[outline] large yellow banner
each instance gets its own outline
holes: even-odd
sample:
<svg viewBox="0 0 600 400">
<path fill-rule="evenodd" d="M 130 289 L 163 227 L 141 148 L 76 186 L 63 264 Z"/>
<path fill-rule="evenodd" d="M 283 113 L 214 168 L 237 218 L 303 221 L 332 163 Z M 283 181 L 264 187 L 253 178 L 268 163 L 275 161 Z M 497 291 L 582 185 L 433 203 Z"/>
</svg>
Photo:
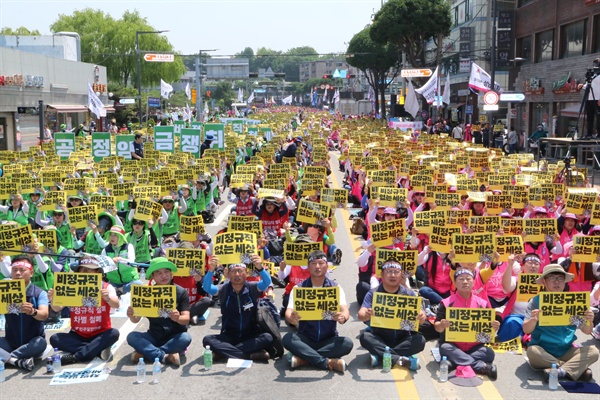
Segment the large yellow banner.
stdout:
<svg viewBox="0 0 600 400">
<path fill-rule="evenodd" d="M 55 274 L 53 303 L 51 305 L 65 307 L 101 307 L 102 274 L 96 273 L 82 273 L 60 272 Z"/>
<path fill-rule="evenodd" d="M 373 314 L 371 318 L 371 326 L 381 328 L 397 330 L 418 331 L 419 325 L 418 316 L 421 309 L 422 298 L 417 296 L 410 296 L 375 292 L 373 297 L 372 306 Z"/>
</svg>

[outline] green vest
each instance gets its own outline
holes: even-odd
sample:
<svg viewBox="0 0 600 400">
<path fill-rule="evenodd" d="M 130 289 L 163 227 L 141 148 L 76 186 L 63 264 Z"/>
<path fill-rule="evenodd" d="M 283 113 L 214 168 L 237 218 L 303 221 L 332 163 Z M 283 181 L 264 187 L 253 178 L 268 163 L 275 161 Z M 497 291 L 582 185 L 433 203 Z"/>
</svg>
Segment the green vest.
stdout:
<svg viewBox="0 0 600 400">
<path fill-rule="evenodd" d="M 57 226 L 57 236 L 61 245 L 65 247 L 66 249 L 70 250 L 74 248 L 72 235 L 70 231 L 70 226 L 65 223 L 61 224 L 63 225 Z"/>
<path fill-rule="evenodd" d="M 187 206 L 187 209 L 185 213 L 182 215 L 189 216 L 195 216 L 196 214 L 196 204 L 191 196 L 190 197 L 186 199 L 182 199 L 186 202 Z"/>
<path fill-rule="evenodd" d="M 126 238 L 128 243 L 134 245 L 136 257 L 135 262 L 140 263 L 146 263 L 150 262 L 151 258 L 150 248 L 149 244 L 150 240 L 150 233 L 148 230 L 144 230 L 139 236 L 132 232 L 126 233 Z"/>
<path fill-rule="evenodd" d="M 85 241 L 85 252 L 91 254 L 100 255 L 103 249 L 100 246 L 98 242 L 95 237 L 95 234 L 91 230 L 87 233 Z M 108 236 L 108 233 L 105 233 L 105 237 L 104 239 L 106 240 Z"/>
<path fill-rule="evenodd" d="M 29 208 L 28 217 L 33 219 L 34 220 L 35 220 L 38 210 L 38 204 L 40 203 L 35 203 L 31 201 L 29 201 Z M 46 218 L 45 217 L 45 212 L 43 212 L 42 215 L 42 219 Z"/>
<path fill-rule="evenodd" d="M 17 210 L 16 213 L 13 209 L 9 209 L 7 215 L 7 220 L 9 221 L 13 221 L 17 222 L 20 226 L 24 226 L 28 224 L 29 222 L 27 217 L 22 210 L 22 209 Z"/>
<path fill-rule="evenodd" d="M 166 223 L 164 225 L 162 229 L 162 234 L 165 235 L 171 235 L 176 234 L 179 230 L 179 224 L 180 222 L 178 212 L 175 208 L 173 211 L 167 212 L 168 214 L 168 219 Z"/>
<path fill-rule="evenodd" d="M 54 273 L 50 265 L 48 265 L 48 270 L 44 273 L 41 272 L 38 267 L 36 262 L 34 260 L 34 272 L 31 281 L 34 285 L 45 291 L 47 291 L 53 287 L 54 281 Z"/>
<path fill-rule="evenodd" d="M 126 264 L 118 263 L 117 266 L 117 270 L 112 271 L 107 273 L 106 276 L 107 280 L 111 283 L 120 284 L 124 284 L 139 279 L 137 269 Z M 112 259 L 113 258 L 118 256 L 120 257 L 127 258 L 128 252 L 128 243 L 123 244 L 117 252 L 112 245 L 106 246 L 105 251 L 106 255 Z"/>
<path fill-rule="evenodd" d="M 196 212 L 199 213 L 205 210 L 206 208 L 207 200 L 207 196 L 204 191 L 198 191 L 197 194 L 195 204 Z"/>
</svg>

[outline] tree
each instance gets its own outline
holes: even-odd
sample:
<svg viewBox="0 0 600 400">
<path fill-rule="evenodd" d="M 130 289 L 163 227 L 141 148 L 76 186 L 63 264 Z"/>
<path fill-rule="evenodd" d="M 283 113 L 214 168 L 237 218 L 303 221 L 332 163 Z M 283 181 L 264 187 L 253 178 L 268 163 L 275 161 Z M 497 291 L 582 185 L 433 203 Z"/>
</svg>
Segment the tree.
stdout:
<svg viewBox="0 0 600 400">
<path fill-rule="evenodd" d="M 367 27 L 352 38 L 347 49 L 347 63 L 357 68 L 363 72 L 369 84 L 373 89 L 376 100 L 375 107 L 376 111 L 381 111 L 381 115 L 384 120 L 386 116 L 385 97 L 385 90 L 397 75 L 399 66 L 399 53 L 396 47 L 390 43 L 384 45 L 376 43 L 371 39 L 370 32 L 371 27 Z M 380 97 L 382 102 L 377 101 Z"/>
<path fill-rule="evenodd" d="M 125 85 L 137 82 L 137 57 L 135 45 L 136 31 L 157 31 L 136 11 L 132 12 L 126 11 L 120 20 L 116 20 L 102 11 L 88 8 L 74 11 L 72 15 L 61 14 L 55 22 L 50 27 L 53 32 L 66 31 L 78 32 L 81 39 L 81 45 L 82 61 L 106 66 L 109 81 L 120 82 Z M 174 63 L 149 63 L 142 61 L 141 68 L 141 77 L 142 85 L 149 85 L 158 84 L 161 78 L 169 83 L 178 80 L 186 70 L 180 57 L 176 57 Z M 139 39 L 139 49 L 143 51 L 173 52 L 173 47 L 169 42 L 166 37 L 158 34 L 140 34 Z"/>
<path fill-rule="evenodd" d="M 249 61 L 249 71 L 253 72 L 257 72 L 258 68 L 256 64 L 256 60 L 253 49 L 249 47 L 246 47 L 242 52 L 236 53 L 234 57 L 237 58 L 247 58 Z"/>
<path fill-rule="evenodd" d="M 221 81 L 216 85 L 216 89 L 214 91 L 210 96 L 216 101 L 217 105 L 223 109 L 229 109 L 233 101 L 233 92 L 231 88 L 231 84 L 226 81 Z"/>
<path fill-rule="evenodd" d="M 445 0 L 389 0 L 375 15 L 370 32 L 371 38 L 377 43 L 383 44 L 390 43 L 395 44 L 406 56 L 411 65 L 415 67 L 421 66 L 425 62 L 424 51 L 424 44 L 432 38 L 436 39 L 440 36 L 448 36 L 452 25 L 449 2 Z"/>
<path fill-rule="evenodd" d="M 0 35 L 9 36 L 39 36 L 42 34 L 37 30 L 35 30 L 31 31 L 25 27 L 22 26 L 18 28 L 14 30 L 13 29 L 9 27 L 3 27 L 0 31 Z"/>
</svg>

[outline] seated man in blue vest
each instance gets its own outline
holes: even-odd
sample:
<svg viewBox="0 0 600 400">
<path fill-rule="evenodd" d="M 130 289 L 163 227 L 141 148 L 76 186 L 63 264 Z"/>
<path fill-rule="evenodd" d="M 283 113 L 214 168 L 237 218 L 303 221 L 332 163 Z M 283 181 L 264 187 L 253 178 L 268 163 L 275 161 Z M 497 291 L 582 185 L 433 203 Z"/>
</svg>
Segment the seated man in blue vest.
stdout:
<svg viewBox="0 0 600 400">
<path fill-rule="evenodd" d="M 346 366 L 345 362 L 341 357 L 350 353 L 354 345 L 350 338 L 339 336 L 336 327 L 337 323 L 345 324 L 350 316 L 344 292 L 340 286 L 339 293 L 340 311 L 333 314 L 332 320 L 308 321 L 302 321 L 299 314 L 294 310 L 294 292 L 291 292 L 285 317 L 290 324 L 298 326 L 298 333 L 287 333 L 282 340 L 284 347 L 290 351 L 289 359 L 292 369 L 303 366 L 311 365 L 321 369 L 341 372 L 345 371 Z M 337 284 L 326 277 L 328 268 L 327 255 L 322 251 L 318 250 L 310 253 L 308 259 L 308 269 L 311 276 L 302 282 L 298 287 L 313 287 L 317 288 L 337 286 Z"/>
<path fill-rule="evenodd" d="M 392 365 L 396 365 L 414 370 L 419 369 L 418 358 L 414 355 L 424 350 L 426 339 L 418 332 L 399 329 L 389 329 L 372 327 L 370 331 L 363 331 L 360 336 L 360 342 L 363 347 L 368 350 L 371 356 L 371 366 L 376 367 L 382 359 L 386 346 L 391 350 Z M 402 286 L 402 281 L 406 279 L 402 272 L 402 266 L 394 260 L 387 260 L 382 266 L 381 284 L 368 292 L 358 313 L 358 318 L 364 322 L 370 321 L 373 314 L 373 302 L 375 293 L 381 293 L 411 296 L 417 296 L 413 291 Z M 418 316 L 419 323 L 423 323 L 428 319 L 421 309 Z"/>
<path fill-rule="evenodd" d="M 247 359 L 255 361 L 267 361 L 271 356 L 269 352 L 272 347 L 273 337 L 268 333 L 259 331 L 256 319 L 259 294 L 271 286 L 271 279 L 269 273 L 263 268 L 261 257 L 255 254 L 251 258 L 255 268 L 259 273 L 261 280 L 257 283 L 247 282 L 248 273 L 246 264 L 242 263 L 228 265 L 227 272 L 229 280 L 219 288 L 212 284 L 213 272 L 219 265 L 219 260 L 217 256 L 211 257 L 209 261 L 209 270 L 204 278 L 203 285 L 203 290 L 213 296 L 217 294 L 221 304 L 222 322 L 221 333 L 217 335 L 208 335 L 203 338 L 203 347 L 209 346 L 217 357 L 222 356 L 228 358 Z"/>
<path fill-rule="evenodd" d="M 5 337 L 0 337 L 0 359 L 6 364 L 13 365 L 31 372 L 34 366 L 34 357 L 40 356 L 46 349 L 46 344 L 44 328 L 44 322 L 48 316 L 48 298 L 46 292 L 31 283 L 33 272 L 33 262 L 25 255 L 18 255 L 13 260 L 11 266 L 11 276 L 13 280 L 23 279 L 26 289 L 26 298 L 21 307 L 20 312 L 6 314 Z"/>
</svg>

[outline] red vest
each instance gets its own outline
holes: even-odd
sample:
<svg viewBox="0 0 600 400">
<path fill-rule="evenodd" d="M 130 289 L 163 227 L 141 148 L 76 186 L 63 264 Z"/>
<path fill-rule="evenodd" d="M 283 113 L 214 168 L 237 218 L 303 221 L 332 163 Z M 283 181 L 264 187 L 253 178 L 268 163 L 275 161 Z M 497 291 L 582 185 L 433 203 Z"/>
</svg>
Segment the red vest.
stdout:
<svg viewBox="0 0 600 400">
<path fill-rule="evenodd" d="M 310 273 L 308 268 L 304 269 L 299 266 L 292 266 L 290 273 L 288 277 L 289 282 L 285 289 L 285 294 L 290 294 L 294 286 L 298 285 L 302 282 L 310 277 Z"/>
<path fill-rule="evenodd" d="M 182 277 L 180 276 L 173 276 L 173 283 L 178 285 L 185 289 L 188 293 L 190 305 L 196 303 L 202 296 L 199 295 L 197 289 L 196 282 L 193 276 Z"/>
<path fill-rule="evenodd" d="M 106 301 L 102 298 L 100 307 L 70 307 L 71 329 L 81 336 L 86 338 L 90 338 L 111 328 L 110 307 Z M 103 282 L 103 289 L 107 288 L 108 284 L 109 283 Z"/>
<path fill-rule="evenodd" d="M 270 215 L 264 210 L 261 214 L 260 220 L 262 221 L 263 231 L 267 230 L 271 230 L 276 232 L 279 237 L 280 235 L 280 230 L 282 226 L 283 222 L 285 222 L 285 218 L 279 216 L 279 212 L 277 211 Z"/>
<path fill-rule="evenodd" d="M 236 205 L 236 215 L 243 216 L 254 216 L 253 212 L 252 211 L 254 200 L 255 199 L 249 196 L 248 200 L 244 203 L 238 196 L 238 199 Z"/>
</svg>

